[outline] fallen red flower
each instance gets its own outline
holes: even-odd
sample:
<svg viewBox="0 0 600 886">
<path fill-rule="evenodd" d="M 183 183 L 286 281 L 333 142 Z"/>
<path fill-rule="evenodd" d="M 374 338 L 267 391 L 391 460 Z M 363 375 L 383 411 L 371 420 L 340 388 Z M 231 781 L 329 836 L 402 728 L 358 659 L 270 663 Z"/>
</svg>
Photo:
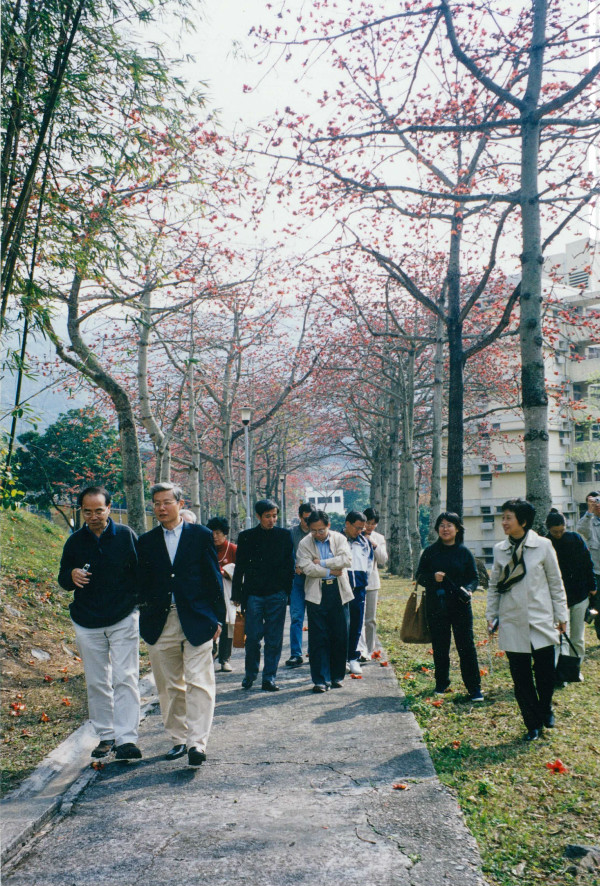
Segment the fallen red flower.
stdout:
<svg viewBox="0 0 600 886">
<path fill-rule="evenodd" d="M 52 683 L 53 682 L 53 678 L 49 675 L 45 675 L 43 679 L 44 679 L 44 682 Z"/>
<path fill-rule="evenodd" d="M 63 697 L 60 703 L 66 706 L 71 706 L 71 702 L 69 698 L 67 697 Z"/>
<path fill-rule="evenodd" d="M 437 699 L 432 701 L 431 702 L 432 706 L 439 708 L 443 705 L 443 700 L 441 699 Z"/>
<path fill-rule="evenodd" d="M 104 768 L 105 764 L 99 761 L 95 760 L 90 763 L 91 768 L 95 770 L 100 770 Z"/>
<path fill-rule="evenodd" d="M 546 763 L 546 768 L 557 774 L 568 774 L 569 771 L 567 767 L 563 764 L 561 760 L 557 758 L 555 761 Z"/>
<path fill-rule="evenodd" d="M 480 676 L 487 676 L 488 674 L 488 669 L 484 667 L 483 667 L 481 668 L 480 669 Z"/>
<path fill-rule="evenodd" d="M 453 749 L 457 749 L 460 747 L 461 743 L 461 741 L 459 740 L 454 740 L 452 743 L 452 745 Z"/>
<path fill-rule="evenodd" d="M 408 784 L 402 783 L 397 783 L 392 785 L 393 789 L 396 790 L 408 790 L 409 788 Z"/>
<path fill-rule="evenodd" d="M 362 675 L 356 674 L 351 674 L 351 679 L 362 679 Z"/>
<path fill-rule="evenodd" d="M 388 667 L 388 661 L 381 661 L 380 664 L 381 667 Z"/>
<path fill-rule="evenodd" d="M 50 718 L 45 712 L 42 712 L 42 713 L 40 717 L 40 722 L 49 722 Z"/>
<path fill-rule="evenodd" d="M 371 655 L 371 659 L 374 660 L 381 658 L 381 651 L 373 651 L 373 653 Z"/>
</svg>

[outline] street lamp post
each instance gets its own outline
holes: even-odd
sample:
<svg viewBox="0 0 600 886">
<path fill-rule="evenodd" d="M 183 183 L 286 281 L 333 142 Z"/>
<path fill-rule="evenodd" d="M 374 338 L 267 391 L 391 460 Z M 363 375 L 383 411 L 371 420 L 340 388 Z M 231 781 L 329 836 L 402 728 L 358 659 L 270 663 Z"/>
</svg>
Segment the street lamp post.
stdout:
<svg viewBox="0 0 600 886">
<path fill-rule="evenodd" d="M 245 523 L 246 529 L 251 529 L 250 487 L 250 465 L 249 442 L 249 424 L 251 419 L 252 411 L 250 407 L 242 407 L 241 412 L 241 419 L 244 426 L 245 450 L 246 493 L 246 518 Z"/>
<path fill-rule="evenodd" d="M 286 511 L 285 492 L 285 488 L 286 474 L 282 472 L 279 474 L 280 490 L 281 512 L 281 525 L 284 529 L 286 525 Z"/>
</svg>

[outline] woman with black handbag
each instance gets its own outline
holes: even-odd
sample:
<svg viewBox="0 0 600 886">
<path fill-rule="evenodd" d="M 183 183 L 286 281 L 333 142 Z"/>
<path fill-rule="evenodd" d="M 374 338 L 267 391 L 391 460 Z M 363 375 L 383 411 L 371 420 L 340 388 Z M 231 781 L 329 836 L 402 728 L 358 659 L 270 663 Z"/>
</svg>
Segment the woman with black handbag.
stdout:
<svg viewBox="0 0 600 886">
<path fill-rule="evenodd" d="M 450 688 L 450 641 L 453 632 L 460 663 L 461 675 L 471 701 L 482 702 L 479 665 L 473 635 L 472 593 L 478 586 L 477 569 L 473 555 L 463 543 L 464 528 L 457 514 L 443 511 L 436 520 L 435 529 L 438 533 L 438 540 L 423 551 L 417 572 L 417 579 L 425 588 L 426 611 L 432 642 L 435 673 L 435 694 L 444 694 Z"/>
<path fill-rule="evenodd" d="M 498 645 L 507 655 L 517 701 L 527 730 L 524 740 L 531 741 L 538 739 L 543 726 L 551 728 L 555 725 L 552 704 L 555 673 L 555 648 L 559 641 L 559 633 L 564 633 L 568 616 L 566 596 L 556 555 L 550 541 L 534 532 L 532 528 L 536 509 L 525 499 L 510 499 L 502 505 L 502 525 L 507 538 L 495 546 L 486 613 L 490 633 L 498 628 Z"/>
<path fill-rule="evenodd" d="M 590 594 L 595 593 L 595 583 L 592 558 L 584 539 L 578 533 L 566 530 L 565 516 L 553 508 L 545 519 L 548 535 L 556 553 L 566 593 L 569 616 L 569 637 L 580 665 L 583 661 L 585 653 L 585 615 Z M 557 682 L 562 685 L 560 677 L 557 673 Z M 578 679 L 583 683 L 583 676 L 579 675 Z"/>
</svg>

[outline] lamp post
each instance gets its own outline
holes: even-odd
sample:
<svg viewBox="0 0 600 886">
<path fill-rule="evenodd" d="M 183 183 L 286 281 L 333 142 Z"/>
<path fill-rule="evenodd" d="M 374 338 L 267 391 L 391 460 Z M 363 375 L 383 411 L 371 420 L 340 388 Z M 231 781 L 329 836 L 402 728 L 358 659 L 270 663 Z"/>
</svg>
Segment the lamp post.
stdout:
<svg viewBox="0 0 600 886">
<path fill-rule="evenodd" d="M 246 529 L 251 529 L 250 488 L 250 467 L 249 444 L 249 424 L 251 419 L 252 411 L 250 407 L 242 407 L 241 412 L 241 419 L 244 426 L 245 450 L 246 493 L 246 518 L 245 523 Z"/>
<path fill-rule="evenodd" d="M 286 523 L 286 514 L 285 491 L 285 487 L 286 475 L 283 471 L 279 474 L 280 490 L 281 512 L 281 527 L 285 529 Z"/>
</svg>

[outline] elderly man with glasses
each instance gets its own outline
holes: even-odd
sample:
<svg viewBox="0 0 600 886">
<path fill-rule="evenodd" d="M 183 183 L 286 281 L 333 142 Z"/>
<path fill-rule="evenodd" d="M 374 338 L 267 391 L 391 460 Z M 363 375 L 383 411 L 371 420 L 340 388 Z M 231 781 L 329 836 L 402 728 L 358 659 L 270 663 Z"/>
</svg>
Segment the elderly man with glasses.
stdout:
<svg viewBox="0 0 600 886">
<path fill-rule="evenodd" d="M 314 693 L 323 693 L 330 689 L 341 688 L 345 676 L 348 645 L 349 613 L 349 602 L 354 598 L 347 571 L 352 565 L 352 556 L 348 541 L 343 534 L 330 530 L 330 519 L 323 510 L 316 510 L 307 517 L 309 535 L 299 543 L 295 564 L 305 573 L 305 596 L 307 608 L 309 639 L 309 660 Z"/>
<path fill-rule="evenodd" d="M 187 753 L 189 766 L 200 766 L 206 758 L 206 747 L 214 712 L 216 684 L 212 656 L 213 641 L 218 638 L 226 617 L 223 585 L 212 534 L 205 526 L 184 522 L 180 514 L 184 504 L 182 489 L 170 483 L 158 483 L 150 489 L 155 515 L 160 525 L 138 539 L 138 594 L 140 605 L 140 633 L 148 645 L 150 660 L 156 682 L 164 725 L 174 745 L 166 755 L 167 760 L 175 760 Z"/>
</svg>

